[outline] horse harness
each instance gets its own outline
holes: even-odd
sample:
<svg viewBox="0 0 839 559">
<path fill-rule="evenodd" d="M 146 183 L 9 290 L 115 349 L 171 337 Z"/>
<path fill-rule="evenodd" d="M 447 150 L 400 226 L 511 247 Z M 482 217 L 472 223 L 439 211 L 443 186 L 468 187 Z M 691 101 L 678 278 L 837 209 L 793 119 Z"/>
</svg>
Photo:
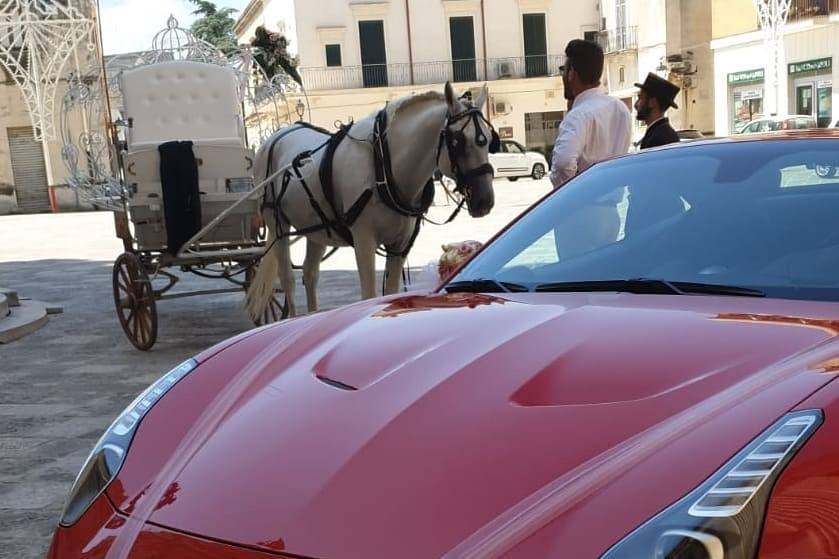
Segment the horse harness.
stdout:
<svg viewBox="0 0 839 559">
<path fill-rule="evenodd" d="M 351 228 L 373 196 L 373 189 L 366 189 L 345 214 L 338 211 L 332 176 L 334 154 L 341 142 L 349 135 L 353 122 L 340 126 L 337 132 L 331 133 L 326 129 L 301 121 L 291 128 L 276 136 L 269 147 L 266 176 L 273 174 L 273 153 L 278 142 L 293 132 L 307 128 L 328 136 L 327 140 L 315 149 L 301 152 L 293 159 L 291 168 L 284 173 L 279 194 L 276 193 L 276 181 L 270 182 L 271 201 L 268 188 L 263 195 L 262 209 L 272 208 L 278 229 L 276 239 L 322 231 L 330 238 L 335 234 L 350 246 L 354 246 Z M 492 166 L 488 163 L 464 172 L 458 163 L 466 148 L 465 128 L 473 121 L 476 132 L 476 144 L 482 147 L 489 143 L 489 152 L 496 153 L 500 146 L 500 137 L 483 115 L 478 107 L 471 107 L 453 116 L 449 112 L 439 138 L 436 158 L 438 167 L 442 149 L 445 144 L 457 185 L 455 192 L 462 196 L 452 215 L 443 224 L 447 224 L 454 220 L 468 200 L 469 193 L 467 180 L 493 172 Z M 432 222 L 425 217 L 434 199 L 434 177 L 430 178 L 424 188 L 419 205 L 415 207 L 403 200 L 396 186 L 387 138 L 387 113 L 384 108 L 377 114 L 374 124 L 372 143 L 374 155 L 375 191 L 386 206 L 402 216 L 416 218 L 415 227 L 407 247 L 401 252 L 386 251 L 385 255 L 406 257 L 416 241 L 423 220 Z M 300 183 L 321 223 L 293 232 L 279 230 L 282 222 L 291 223 L 281 207 L 281 201 L 294 178 Z M 335 219 L 329 219 L 301 173 L 302 163 L 323 149 L 327 149 L 319 169 L 319 177 L 326 201 Z M 491 129 L 491 138 L 487 138 L 480 125 L 481 120 Z M 463 125 L 456 131 L 449 130 L 451 126 L 463 121 Z"/>
</svg>

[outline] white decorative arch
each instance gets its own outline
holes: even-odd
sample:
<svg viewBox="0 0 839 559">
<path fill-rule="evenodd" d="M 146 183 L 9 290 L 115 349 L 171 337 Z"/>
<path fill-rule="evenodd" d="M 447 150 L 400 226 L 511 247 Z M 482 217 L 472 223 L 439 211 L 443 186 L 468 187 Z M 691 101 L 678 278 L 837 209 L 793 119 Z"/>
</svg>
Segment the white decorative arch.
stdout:
<svg viewBox="0 0 839 559">
<path fill-rule="evenodd" d="M 94 21 L 81 10 L 55 0 L 3 0 L 0 4 L 0 62 L 21 90 L 30 115 L 36 137 L 41 140 L 56 139 L 55 109 L 57 89 L 67 61 L 84 40 L 88 40 L 88 48 L 92 51 L 96 49 L 93 37 Z"/>
</svg>

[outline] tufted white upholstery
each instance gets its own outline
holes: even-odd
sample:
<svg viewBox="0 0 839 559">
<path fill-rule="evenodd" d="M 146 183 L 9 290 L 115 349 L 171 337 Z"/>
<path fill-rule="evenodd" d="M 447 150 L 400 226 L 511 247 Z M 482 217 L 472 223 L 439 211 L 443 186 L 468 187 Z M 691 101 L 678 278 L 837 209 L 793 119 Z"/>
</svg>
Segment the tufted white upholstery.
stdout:
<svg viewBox="0 0 839 559">
<path fill-rule="evenodd" d="M 126 116 L 133 119 L 133 127 L 128 130 L 129 151 L 154 146 L 167 141 L 178 140 L 191 140 L 197 143 L 212 143 L 218 145 L 236 145 L 244 147 L 237 79 L 232 69 L 210 64 L 187 61 L 174 61 L 154 64 L 125 72 L 121 77 Z"/>
</svg>

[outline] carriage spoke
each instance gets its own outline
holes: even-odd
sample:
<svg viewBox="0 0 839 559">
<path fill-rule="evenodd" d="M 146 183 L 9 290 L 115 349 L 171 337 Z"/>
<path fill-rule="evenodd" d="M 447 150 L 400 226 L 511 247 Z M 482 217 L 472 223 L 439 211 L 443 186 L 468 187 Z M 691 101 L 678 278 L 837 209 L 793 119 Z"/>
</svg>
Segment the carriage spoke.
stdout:
<svg viewBox="0 0 839 559">
<path fill-rule="evenodd" d="M 121 277 L 117 279 L 117 284 L 121 291 L 125 292 L 126 293 L 130 293 L 130 289 L 128 284 L 126 284 L 122 281 L 122 277 Z"/>
<path fill-rule="evenodd" d="M 124 266 L 120 266 L 119 269 L 119 274 L 123 281 L 126 286 L 131 286 L 132 282 L 128 275 Z"/>
<path fill-rule="evenodd" d="M 151 338 L 153 328 L 152 327 L 152 322 L 153 320 L 150 308 L 146 307 L 144 311 L 144 323 L 146 334 L 147 339 Z"/>
<path fill-rule="evenodd" d="M 133 339 L 137 340 L 138 336 L 138 320 L 136 314 L 134 318 L 134 319 L 130 324 Z"/>
<path fill-rule="evenodd" d="M 147 309 L 144 308 L 142 313 L 140 315 L 140 328 L 141 340 L 145 343 L 150 337 L 150 332 L 151 330 L 149 322 L 149 318 L 147 314 Z"/>
<path fill-rule="evenodd" d="M 139 307 L 137 314 L 137 320 L 139 327 L 139 331 L 145 340 L 145 333 L 147 328 L 146 323 L 147 318 L 146 315 L 146 307 Z"/>
</svg>

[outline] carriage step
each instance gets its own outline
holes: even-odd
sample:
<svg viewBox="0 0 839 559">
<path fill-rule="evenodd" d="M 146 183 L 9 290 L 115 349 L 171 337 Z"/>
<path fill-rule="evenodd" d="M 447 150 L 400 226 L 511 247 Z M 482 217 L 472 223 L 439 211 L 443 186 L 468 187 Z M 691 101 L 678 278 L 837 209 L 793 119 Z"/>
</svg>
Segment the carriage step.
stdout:
<svg viewBox="0 0 839 559">
<path fill-rule="evenodd" d="M 64 310 L 63 306 L 46 302 L 41 302 L 45 307 L 46 311 L 48 315 L 52 315 L 63 314 Z"/>
<path fill-rule="evenodd" d="M 2 293 L 0 293 L 0 321 L 7 317 L 10 313 L 10 308 L 7 297 Z"/>
<path fill-rule="evenodd" d="M 47 307 L 42 303 L 34 301 L 23 301 L 17 306 L 10 308 L 10 314 L 0 321 L 0 344 L 6 344 L 12 342 L 36 331 L 45 325 L 48 320 Z"/>
</svg>

